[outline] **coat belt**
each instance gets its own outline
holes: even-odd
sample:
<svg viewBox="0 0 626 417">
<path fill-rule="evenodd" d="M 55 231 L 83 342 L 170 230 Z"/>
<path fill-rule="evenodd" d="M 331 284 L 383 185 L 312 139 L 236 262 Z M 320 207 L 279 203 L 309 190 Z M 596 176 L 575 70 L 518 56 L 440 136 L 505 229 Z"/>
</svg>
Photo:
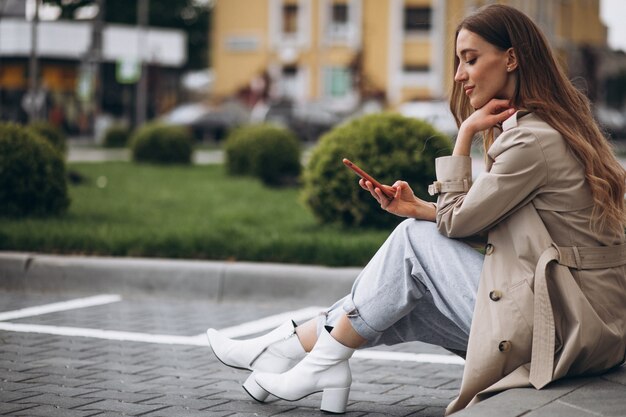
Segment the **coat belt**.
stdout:
<svg viewBox="0 0 626 417">
<path fill-rule="evenodd" d="M 549 296 L 547 282 L 547 270 L 550 263 L 555 262 L 568 267 L 580 270 L 610 268 L 626 264 L 626 244 L 602 247 L 560 247 L 553 244 L 541 254 L 535 272 L 534 295 L 534 315 L 531 365 L 529 381 L 535 388 L 540 389 L 552 381 L 554 368 L 555 330 L 554 316 Z"/>
</svg>

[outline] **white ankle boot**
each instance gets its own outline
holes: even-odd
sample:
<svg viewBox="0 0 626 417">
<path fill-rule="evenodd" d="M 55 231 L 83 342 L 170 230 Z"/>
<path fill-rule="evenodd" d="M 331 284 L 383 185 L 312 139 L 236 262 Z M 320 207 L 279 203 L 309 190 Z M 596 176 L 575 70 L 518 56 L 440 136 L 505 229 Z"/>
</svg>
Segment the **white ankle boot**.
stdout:
<svg viewBox="0 0 626 417">
<path fill-rule="evenodd" d="M 289 369 L 301 360 L 306 354 L 295 332 L 295 323 L 288 321 L 276 329 L 265 335 L 256 338 L 245 340 L 236 340 L 225 337 L 213 328 L 206 330 L 210 345 L 216 357 L 224 364 L 234 368 L 254 371 L 283 372 Z M 243 387 L 249 395 L 259 402 L 263 402 L 267 397 L 269 393 L 258 386 L 255 380 L 255 372 L 244 382 Z"/>
<path fill-rule="evenodd" d="M 334 339 L 325 328 L 320 335 L 313 349 L 303 360 L 290 370 L 282 374 L 261 372 L 255 372 L 255 380 L 261 388 L 275 396 L 288 401 L 295 401 L 314 393 L 323 391 L 320 410 L 332 413 L 344 413 L 346 408 L 352 379 L 348 359 L 352 356 L 354 349 L 346 347 Z"/>
</svg>

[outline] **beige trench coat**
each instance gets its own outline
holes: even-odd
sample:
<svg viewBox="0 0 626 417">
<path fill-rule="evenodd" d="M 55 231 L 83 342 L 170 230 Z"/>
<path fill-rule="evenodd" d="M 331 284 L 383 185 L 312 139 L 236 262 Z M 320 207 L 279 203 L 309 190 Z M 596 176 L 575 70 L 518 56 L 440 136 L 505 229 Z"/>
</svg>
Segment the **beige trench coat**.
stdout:
<svg viewBox="0 0 626 417">
<path fill-rule="evenodd" d="M 574 157 L 561 135 L 532 113 L 519 118 L 517 113 L 503 124 L 503 132 L 489 149 L 487 169 L 472 185 L 471 159 L 462 155 L 436 159 L 437 180 L 431 187 L 431 191 L 438 194 L 437 224 L 441 233 L 454 238 L 466 238 L 488 230 L 488 240 L 471 329 L 464 373 L 459 395 L 446 409 L 447 414 L 457 411 L 495 392 L 514 387 L 534 386 L 538 389 L 552 381 L 567 376 L 602 372 L 623 362 L 626 354 L 626 247 L 623 234 L 606 232 L 593 233 L 589 227 L 593 202 L 581 163 Z"/>
</svg>

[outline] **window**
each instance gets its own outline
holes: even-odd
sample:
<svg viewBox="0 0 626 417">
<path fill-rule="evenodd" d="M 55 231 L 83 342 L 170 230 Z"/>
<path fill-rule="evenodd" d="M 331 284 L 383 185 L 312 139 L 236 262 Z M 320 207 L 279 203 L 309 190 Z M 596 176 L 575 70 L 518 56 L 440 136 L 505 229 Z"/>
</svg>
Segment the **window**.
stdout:
<svg viewBox="0 0 626 417">
<path fill-rule="evenodd" d="M 346 68 L 334 67 L 324 69 L 324 93 L 325 97 L 338 98 L 344 97 L 350 93 L 352 89 L 352 79 L 350 71 Z"/>
<path fill-rule="evenodd" d="M 289 65 L 283 67 L 281 73 L 281 79 L 280 92 L 283 97 L 292 99 L 296 99 L 298 95 L 299 81 L 299 71 L 297 66 Z"/>
<path fill-rule="evenodd" d="M 344 42 L 348 40 L 350 27 L 349 16 L 349 7 L 347 3 L 341 2 L 333 2 L 329 8 L 329 19 L 326 36 L 326 39 L 332 42 Z"/>
<path fill-rule="evenodd" d="M 431 26 L 431 21 L 432 9 L 428 7 L 406 7 L 404 15 L 404 30 L 407 32 L 426 31 L 430 30 Z"/>
<path fill-rule="evenodd" d="M 406 73 L 417 73 L 426 72 L 430 71 L 430 66 L 427 64 L 405 64 L 403 67 L 403 71 Z"/>
<path fill-rule="evenodd" d="M 348 23 L 348 5 L 344 3 L 335 3 L 332 7 L 332 24 L 337 25 L 344 25 Z"/>
<path fill-rule="evenodd" d="M 283 6 L 282 15 L 283 13 L 283 33 L 289 34 L 293 34 L 297 33 L 298 25 L 298 5 L 294 4 L 287 4 Z"/>
</svg>

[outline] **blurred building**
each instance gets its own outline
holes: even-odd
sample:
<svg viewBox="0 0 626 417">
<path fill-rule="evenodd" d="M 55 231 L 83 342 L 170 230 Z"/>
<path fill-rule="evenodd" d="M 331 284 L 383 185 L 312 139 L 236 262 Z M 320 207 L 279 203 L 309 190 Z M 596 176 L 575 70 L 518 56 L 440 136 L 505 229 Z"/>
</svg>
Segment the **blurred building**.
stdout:
<svg viewBox="0 0 626 417">
<path fill-rule="evenodd" d="M 178 100 L 181 72 L 186 60 L 186 34 L 180 30 L 147 28 L 144 32 L 133 26 L 107 24 L 102 26 L 101 33 L 102 42 L 99 63 L 93 61 L 93 52 L 94 21 L 39 21 L 37 25 L 36 53 L 38 60 L 38 95 L 41 99 L 40 116 L 64 128 L 70 133 L 77 134 L 92 132 L 94 125 L 93 115 L 97 109 L 100 114 L 131 121 L 134 114 L 135 85 L 140 73 L 140 60 L 147 64 L 149 80 L 149 115 L 158 114 L 172 107 Z M 29 89 L 29 59 L 32 47 L 32 31 L 33 19 L 26 19 L 26 2 L 22 0 L 10 0 L 0 3 L 3 7 L 0 11 L 0 120 L 26 122 L 25 97 Z M 94 78 L 94 64 L 100 65 L 101 91 L 96 94 L 97 83 Z"/>
<path fill-rule="evenodd" d="M 462 17 L 476 8 L 496 1 L 464 0 L 215 0 L 213 14 L 213 31 L 214 94 L 219 97 L 227 97 L 243 93 L 287 98 L 296 102 L 321 101 L 336 110 L 346 110 L 369 98 L 378 99 L 393 107 L 410 100 L 444 99 L 452 84 L 454 29 Z M 599 0 L 504 0 L 498 2 L 513 6 L 525 12 L 542 27 L 565 66 L 581 64 L 579 51 L 584 47 L 607 48 L 607 30 L 599 18 Z"/>
</svg>

